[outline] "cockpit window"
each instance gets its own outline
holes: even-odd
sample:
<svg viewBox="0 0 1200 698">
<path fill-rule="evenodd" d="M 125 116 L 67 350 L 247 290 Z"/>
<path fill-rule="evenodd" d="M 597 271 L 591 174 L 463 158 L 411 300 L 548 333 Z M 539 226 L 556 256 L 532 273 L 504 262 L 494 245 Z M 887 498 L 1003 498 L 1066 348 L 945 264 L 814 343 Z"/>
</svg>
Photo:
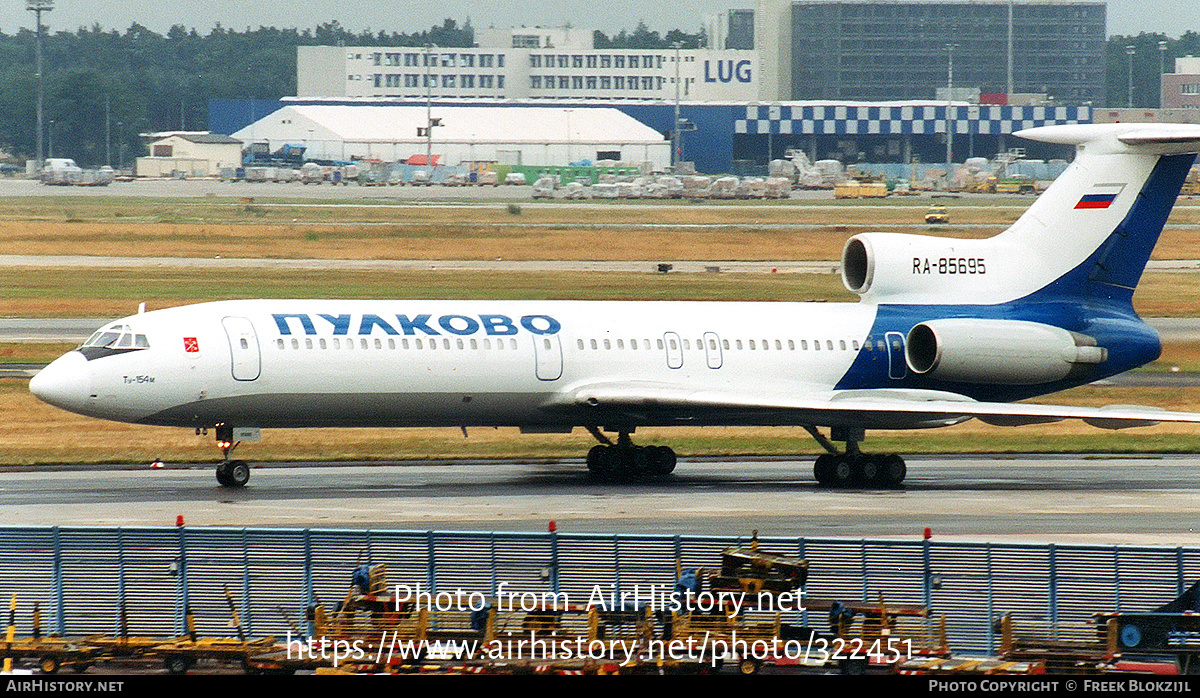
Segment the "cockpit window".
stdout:
<svg viewBox="0 0 1200 698">
<path fill-rule="evenodd" d="M 145 334 L 135 333 L 128 325 L 116 325 L 97 331 L 78 349 L 90 359 L 114 354 L 150 348 L 148 339 Z"/>
</svg>

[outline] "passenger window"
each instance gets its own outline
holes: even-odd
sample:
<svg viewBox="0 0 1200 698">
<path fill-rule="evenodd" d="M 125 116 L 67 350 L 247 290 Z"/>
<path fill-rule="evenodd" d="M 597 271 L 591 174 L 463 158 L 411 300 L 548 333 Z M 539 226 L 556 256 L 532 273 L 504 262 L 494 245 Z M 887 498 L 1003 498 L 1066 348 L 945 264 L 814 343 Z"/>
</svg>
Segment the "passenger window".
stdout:
<svg viewBox="0 0 1200 698">
<path fill-rule="evenodd" d="M 390 338 L 388 340 L 388 346 L 389 350 L 395 350 L 396 347 L 395 340 Z"/>
<path fill-rule="evenodd" d="M 478 349 L 478 342 L 476 339 L 472 338 L 470 342 L 471 349 L 475 350 Z"/>
<path fill-rule="evenodd" d="M 368 341 L 364 338 L 360 338 L 360 345 L 361 349 L 365 350 L 369 348 Z M 376 348 L 379 348 L 379 345 L 377 343 Z"/>
<path fill-rule="evenodd" d="M 631 339 L 630 343 L 630 347 L 633 351 L 638 349 L 637 339 Z"/>
<path fill-rule="evenodd" d="M 623 339 L 618 339 L 617 342 L 617 347 L 620 351 L 624 349 L 624 344 Z M 549 348 L 548 345 L 547 348 Z"/>
<path fill-rule="evenodd" d="M 378 338 L 377 337 L 374 341 L 375 348 L 378 349 L 382 349 L 382 340 Z"/>
<path fill-rule="evenodd" d="M 418 338 L 419 339 L 415 339 L 415 348 L 418 349 L 423 349 L 423 343 L 422 339 Z"/>
<path fill-rule="evenodd" d="M 483 347 L 485 350 L 489 350 L 492 348 L 490 339 L 485 338 L 483 341 Z"/>
<path fill-rule="evenodd" d="M 514 339 L 510 339 L 510 347 L 513 351 L 517 349 L 517 341 Z"/>
<path fill-rule="evenodd" d="M 840 349 L 844 351 L 847 348 L 845 340 L 839 340 Z"/>
<path fill-rule="evenodd" d="M 795 349 L 795 345 L 794 340 L 789 339 L 788 342 L 788 347 L 790 351 L 794 351 Z"/>
<path fill-rule="evenodd" d="M 801 340 L 800 344 L 801 346 L 801 350 L 803 351 L 807 351 L 808 349 L 808 345 L 807 340 Z"/>
<path fill-rule="evenodd" d="M 547 338 L 543 338 L 544 348 L 544 349 L 549 350 L 551 349 L 551 341 Z"/>
<path fill-rule="evenodd" d="M 464 342 L 461 338 L 456 340 L 457 349 L 461 350 L 465 349 Z"/>
<path fill-rule="evenodd" d="M 660 351 L 664 348 L 663 341 L 662 339 L 658 339 L 657 342 L 657 346 Z"/>
<path fill-rule="evenodd" d="M 407 338 L 401 340 L 401 344 L 402 348 L 406 350 L 409 349 L 409 342 Z"/>
<path fill-rule="evenodd" d="M 813 346 L 815 351 L 819 351 L 821 349 L 821 345 L 820 340 L 814 340 Z"/>
<path fill-rule="evenodd" d="M 689 340 L 685 339 L 683 341 L 682 339 L 683 349 L 686 350 L 690 350 L 690 344 Z"/>
<path fill-rule="evenodd" d="M 852 340 L 852 349 L 856 351 L 860 349 L 859 344 L 856 340 Z"/>
<path fill-rule="evenodd" d="M 297 338 L 292 338 L 291 343 L 292 349 L 298 349 L 299 347 L 299 343 Z"/>
<path fill-rule="evenodd" d="M 737 350 L 742 350 L 743 348 L 743 341 L 739 339 L 735 341 Z"/>
<path fill-rule="evenodd" d="M 603 339 L 604 347 L 607 351 L 611 349 L 611 341 L 608 339 Z"/>
<path fill-rule="evenodd" d="M 594 350 L 598 349 L 597 340 L 593 339 L 590 340 L 591 349 Z"/>
<path fill-rule="evenodd" d="M 586 348 L 582 339 L 578 339 L 577 342 L 577 347 L 579 350 L 583 350 Z"/>
<path fill-rule="evenodd" d="M 834 349 L 833 342 L 832 340 L 827 340 L 826 343 L 827 349 L 831 351 Z"/>
<path fill-rule="evenodd" d="M 326 340 L 324 338 L 320 338 L 322 339 L 319 339 L 319 348 L 323 350 L 327 348 Z"/>
<path fill-rule="evenodd" d="M 447 350 L 451 348 L 450 340 L 447 338 L 443 340 L 443 348 Z"/>
<path fill-rule="evenodd" d="M 756 344 L 755 340 L 748 340 L 748 346 L 750 350 L 756 350 Z"/>
<path fill-rule="evenodd" d="M 730 348 L 729 340 L 725 339 L 727 340 L 722 340 L 722 345 L 725 350 L 729 350 Z"/>
<path fill-rule="evenodd" d="M 306 337 L 305 341 L 306 349 L 310 350 L 313 349 L 313 343 L 311 339 Z M 243 349 L 248 349 L 248 344 L 245 338 L 241 339 L 241 344 Z"/>
<path fill-rule="evenodd" d="M 775 340 L 775 346 L 776 350 L 782 350 L 782 345 L 780 340 Z"/>
<path fill-rule="evenodd" d="M 333 338 L 332 343 L 333 341 L 333 348 L 335 349 L 339 349 L 341 348 L 340 344 L 340 340 L 337 338 Z"/>
<path fill-rule="evenodd" d="M 280 349 L 284 349 L 284 340 L 282 339 L 278 339 L 277 342 L 277 348 Z"/>
</svg>

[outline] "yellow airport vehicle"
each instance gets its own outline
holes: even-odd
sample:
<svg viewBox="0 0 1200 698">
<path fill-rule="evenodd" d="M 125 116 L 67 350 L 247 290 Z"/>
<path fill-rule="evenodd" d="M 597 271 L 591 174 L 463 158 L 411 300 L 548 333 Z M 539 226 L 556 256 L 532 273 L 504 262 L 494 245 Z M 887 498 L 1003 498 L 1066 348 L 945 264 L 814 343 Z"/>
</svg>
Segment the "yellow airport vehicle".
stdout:
<svg viewBox="0 0 1200 698">
<path fill-rule="evenodd" d="M 925 215 L 925 224 L 949 224 L 949 214 L 946 205 L 936 204 L 929 208 Z"/>
</svg>

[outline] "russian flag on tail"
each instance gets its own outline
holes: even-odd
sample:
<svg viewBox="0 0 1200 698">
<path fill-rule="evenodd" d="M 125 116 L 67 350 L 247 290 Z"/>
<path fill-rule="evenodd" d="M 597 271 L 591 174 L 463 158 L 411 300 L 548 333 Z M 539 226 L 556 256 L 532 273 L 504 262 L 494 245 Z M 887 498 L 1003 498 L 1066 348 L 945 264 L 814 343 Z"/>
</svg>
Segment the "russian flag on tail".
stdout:
<svg viewBox="0 0 1200 698">
<path fill-rule="evenodd" d="M 1074 207 L 1076 209 L 1108 209 L 1124 187 L 1124 184 L 1098 184 L 1093 187 L 1091 191 L 1083 195 Z"/>
</svg>

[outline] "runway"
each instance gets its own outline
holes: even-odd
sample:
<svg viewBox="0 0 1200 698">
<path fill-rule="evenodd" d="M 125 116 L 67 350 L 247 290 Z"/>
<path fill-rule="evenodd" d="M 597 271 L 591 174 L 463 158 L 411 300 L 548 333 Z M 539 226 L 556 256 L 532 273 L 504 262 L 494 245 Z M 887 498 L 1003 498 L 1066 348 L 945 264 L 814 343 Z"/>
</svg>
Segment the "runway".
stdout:
<svg viewBox="0 0 1200 698">
<path fill-rule="evenodd" d="M 153 471 L 146 465 L 8 469 L 0 478 L 0 525 L 173 525 L 180 514 L 188 525 L 386 528 L 456 530 L 545 530 L 550 519 L 563 531 L 605 533 L 737 534 L 755 529 L 774 535 L 913 539 L 929 526 L 938 539 L 1107 544 L 1200 545 L 1200 472 L 1192 456 L 971 455 L 909 457 L 909 479 L 901 490 L 827 490 L 814 484 L 810 459 L 707 459 L 682 462 L 668 481 L 646 484 L 589 483 L 581 462 L 450 461 L 365 464 L 282 464 L 255 468 L 249 485 L 241 491 L 218 487 L 210 466 L 173 466 Z"/>
</svg>

